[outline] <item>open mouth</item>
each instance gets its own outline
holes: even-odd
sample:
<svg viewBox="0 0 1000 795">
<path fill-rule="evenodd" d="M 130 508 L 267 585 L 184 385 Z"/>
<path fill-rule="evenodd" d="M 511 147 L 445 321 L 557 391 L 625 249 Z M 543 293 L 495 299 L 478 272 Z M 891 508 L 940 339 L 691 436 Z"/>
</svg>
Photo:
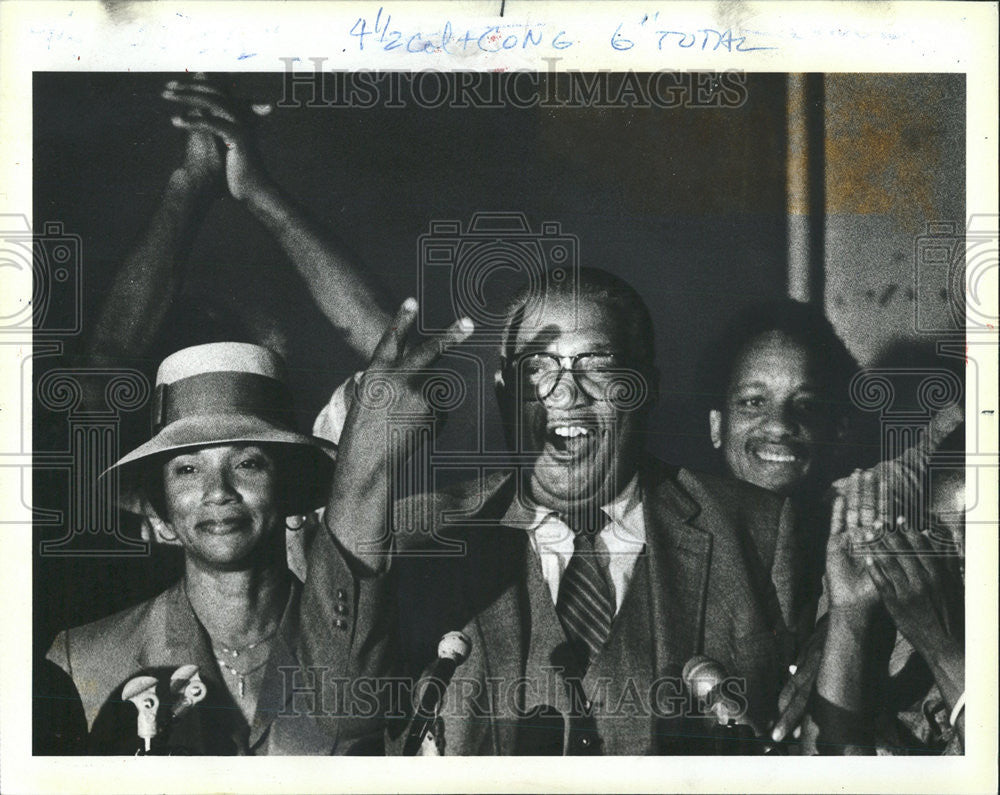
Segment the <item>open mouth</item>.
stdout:
<svg viewBox="0 0 1000 795">
<path fill-rule="evenodd" d="M 805 452 L 800 446 L 776 443 L 759 443 L 751 446 L 750 452 L 756 459 L 770 465 L 786 466 L 803 464 L 807 459 Z"/>
<path fill-rule="evenodd" d="M 554 451 L 559 454 L 570 456 L 586 453 L 599 437 L 596 426 L 568 422 L 566 423 L 554 423 L 548 426 L 545 438 L 548 446 Z"/>
</svg>

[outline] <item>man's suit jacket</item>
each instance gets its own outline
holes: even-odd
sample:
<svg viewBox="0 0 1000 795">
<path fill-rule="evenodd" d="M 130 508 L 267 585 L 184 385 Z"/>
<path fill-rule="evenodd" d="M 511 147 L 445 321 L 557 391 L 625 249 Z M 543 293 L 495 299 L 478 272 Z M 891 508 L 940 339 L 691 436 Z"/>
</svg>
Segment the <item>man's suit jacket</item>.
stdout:
<svg viewBox="0 0 1000 795">
<path fill-rule="evenodd" d="M 382 721 L 378 710 L 367 710 L 365 714 L 345 713 L 330 695 L 329 678 L 380 676 L 387 661 L 389 629 L 385 577 L 357 577 L 338 546 L 324 529 L 318 532 L 308 551 L 308 574 L 304 588 L 296 579 L 265 669 L 254 720 L 247 735 L 244 722 L 222 679 L 208 638 L 192 610 L 180 583 L 150 600 L 99 621 L 60 632 L 46 656 L 72 677 L 83 703 L 90 734 L 88 746 L 91 753 L 133 753 L 136 747 L 136 708 L 121 698 L 123 685 L 137 675 L 149 674 L 166 683 L 177 666 L 195 664 L 207 686 L 207 697 L 172 727 L 164 742 L 175 753 L 212 754 L 316 754 L 381 752 Z"/>
<path fill-rule="evenodd" d="M 761 727 L 773 717 L 781 678 L 791 651 L 783 610 L 790 609 L 788 592 L 795 575 L 786 559 L 793 527 L 790 507 L 770 493 L 744 483 L 673 468 L 648 458 L 639 470 L 646 530 L 646 548 L 636 565 L 649 564 L 652 577 L 651 617 L 656 677 L 678 677 L 685 662 L 698 653 L 719 660 L 732 675 L 745 678 L 751 716 Z M 401 651 L 412 676 L 434 656 L 437 641 L 444 632 L 461 629 L 470 637 L 473 651 L 455 675 L 484 685 L 488 679 L 512 682 L 523 676 L 531 626 L 527 625 L 526 565 L 532 552 L 526 532 L 498 524 L 516 495 L 515 477 L 500 475 L 413 498 L 397 508 L 399 558 L 394 564 L 398 578 Z M 471 716 L 472 704 L 449 703 L 443 719 L 446 754 L 510 754 L 517 748 L 517 717 L 501 699 L 487 715 Z M 448 698 L 462 698 L 453 684 Z"/>
</svg>

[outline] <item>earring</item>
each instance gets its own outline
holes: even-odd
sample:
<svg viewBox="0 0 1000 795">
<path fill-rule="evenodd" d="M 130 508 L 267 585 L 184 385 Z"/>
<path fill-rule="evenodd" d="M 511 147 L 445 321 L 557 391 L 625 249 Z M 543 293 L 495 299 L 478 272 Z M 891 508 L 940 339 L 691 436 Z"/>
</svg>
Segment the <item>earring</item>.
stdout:
<svg viewBox="0 0 1000 795">
<path fill-rule="evenodd" d="M 168 530 L 168 525 L 160 519 L 147 519 L 156 538 L 162 543 L 172 543 L 178 541 L 178 536 L 172 530 Z"/>
<path fill-rule="evenodd" d="M 295 515 L 293 516 L 286 517 L 286 527 L 289 531 L 296 532 L 300 530 L 306 522 L 307 517 L 303 515 Z"/>
</svg>

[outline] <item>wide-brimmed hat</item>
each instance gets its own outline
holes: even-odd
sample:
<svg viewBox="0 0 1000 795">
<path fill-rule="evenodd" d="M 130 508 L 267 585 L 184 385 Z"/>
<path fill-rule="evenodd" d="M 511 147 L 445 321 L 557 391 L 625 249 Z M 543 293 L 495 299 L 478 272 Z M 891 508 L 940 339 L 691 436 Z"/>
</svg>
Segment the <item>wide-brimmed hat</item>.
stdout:
<svg viewBox="0 0 1000 795">
<path fill-rule="evenodd" d="M 245 343 L 223 342 L 187 347 L 165 358 L 158 369 L 152 407 L 152 439 L 128 453 L 102 474 L 102 478 L 117 469 L 120 481 L 119 507 L 134 513 L 142 513 L 142 494 L 139 489 L 142 473 L 168 455 L 189 449 L 222 444 L 261 443 L 280 445 L 287 454 L 285 463 L 297 469 L 283 478 L 289 493 L 282 495 L 290 513 L 303 513 L 323 505 L 330 482 L 337 448 L 331 442 L 296 431 L 293 404 L 282 360 L 272 351 L 261 346 Z"/>
</svg>

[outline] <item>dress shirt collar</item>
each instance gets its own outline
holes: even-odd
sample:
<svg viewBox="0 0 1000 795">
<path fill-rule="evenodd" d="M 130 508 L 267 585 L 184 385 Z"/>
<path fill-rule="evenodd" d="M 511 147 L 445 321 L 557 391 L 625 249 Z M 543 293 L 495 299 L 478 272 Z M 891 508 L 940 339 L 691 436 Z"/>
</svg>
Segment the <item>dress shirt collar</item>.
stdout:
<svg viewBox="0 0 1000 795">
<path fill-rule="evenodd" d="M 645 544 L 645 527 L 640 490 L 638 486 L 638 475 L 636 474 L 614 500 L 601 508 L 611 520 L 616 532 L 602 534 L 611 553 L 618 551 L 632 551 L 625 548 Z"/>
<path fill-rule="evenodd" d="M 637 561 L 645 545 L 645 525 L 643 516 L 641 492 L 636 475 L 617 497 L 601 508 L 608 520 L 595 540 L 595 549 L 601 554 L 615 602 L 615 614 L 620 610 Z M 553 603 L 557 605 L 560 581 L 574 553 L 574 534 L 556 512 L 536 505 L 515 500 L 501 521 L 504 525 L 525 530 L 541 567 L 542 576 L 549 590 Z"/>
<path fill-rule="evenodd" d="M 626 546 L 645 543 L 645 530 L 642 509 L 642 503 L 637 473 L 615 498 L 601 508 L 618 532 L 612 533 L 602 532 L 602 536 L 614 536 L 614 540 Z M 557 512 L 536 504 L 527 497 L 521 498 L 516 496 L 500 521 L 501 525 L 533 532 L 539 529 L 549 517 L 558 517 Z M 610 544 L 609 551 L 613 551 Z"/>
</svg>

